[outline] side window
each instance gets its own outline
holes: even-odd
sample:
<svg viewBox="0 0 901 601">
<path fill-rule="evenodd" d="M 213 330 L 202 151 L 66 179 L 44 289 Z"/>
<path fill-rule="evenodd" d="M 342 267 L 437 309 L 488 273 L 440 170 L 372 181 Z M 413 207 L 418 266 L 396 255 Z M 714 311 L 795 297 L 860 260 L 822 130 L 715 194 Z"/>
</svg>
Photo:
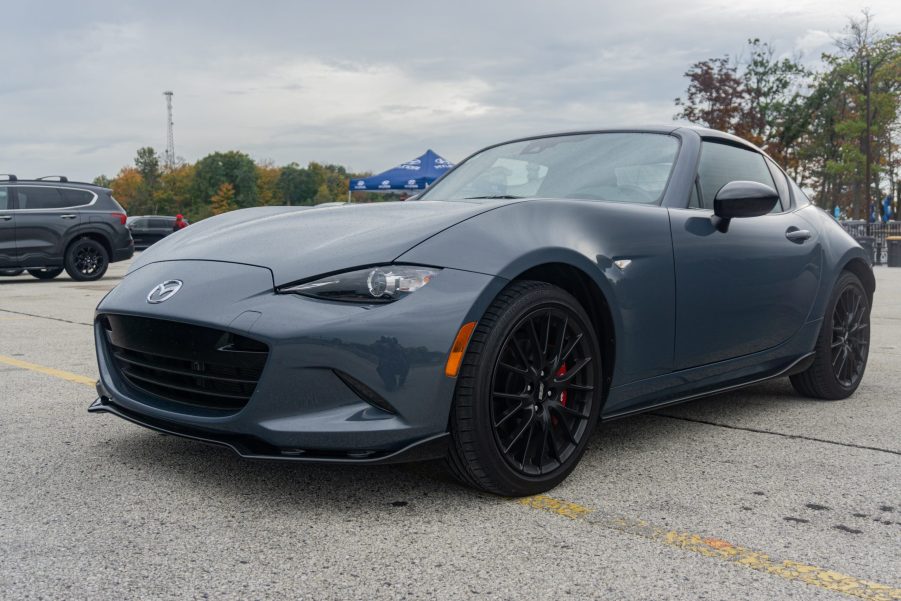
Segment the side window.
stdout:
<svg viewBox="0 0 901 601">
<path fill-rule="evenodd" d="M 702 145 L 702 150 L 698 170 L 701 192 L 701 207 L 712 210 L 716 193 L 727 183 L 738 180 L 758 182 L 775 188 L 773 179 L 769 172 L 763 156 L 755 152 L 726 144 L 705 141 Z"/>
<path fill-rule="evenodd" d="M 8 191 L 6 187 L 0 187 L 0 211 L 8 209 L 10 205 L 10 201 Z"/>
<path fill-rule="evenodd" d="M 804 206 L 810 204 L 810 200 L 800 187 L 792 180 L 788 178 L 793 196 L 794 196 L 795 206 L 798 207 Z"/>
<path fill-rule="evenodd" d="M 172 223 L 165 219 L 151 219 L 149 226 L 153 228 L 164 229 L 172 229 Z"/>
<path fill-rule="evenodd" d="M 44 187 L 17 187 L 18 209 L 30 210 L 39 209 L 58 209 L 67 206 L 64 200 L 56 188 Z"/>
<path fill-rule="evenodd" d="M 93 201 L 94 195 L 90 192 L 83 190 L 79 190 L 62 188 L 59 191 L 62 197 L 66 207 L 76 207 L 89 204 Z"/>
<path fill-rule="evenodd" d="M 765 159 L 768 166 L 772 177 L 775 182 L 775 186 L 780 198 L 780 202 L 776 204 L 771 212 L 778 212 L 788 210 L 791 206 L 791 199 L 788 185 L 786 180 L 786 176 L 776 164 L 769 159 Z"/>
</svg>

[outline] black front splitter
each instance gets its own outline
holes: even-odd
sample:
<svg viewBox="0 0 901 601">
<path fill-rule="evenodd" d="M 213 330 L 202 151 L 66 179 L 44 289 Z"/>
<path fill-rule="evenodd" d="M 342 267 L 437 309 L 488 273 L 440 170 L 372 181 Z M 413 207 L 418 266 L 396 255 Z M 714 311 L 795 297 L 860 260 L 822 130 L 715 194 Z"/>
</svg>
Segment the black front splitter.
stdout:
<svg viewBox="0 0 901 601">
<path fill-rule="evenodd" d="M 89 406 L 88 411 L 94 413 L 110 413 L 136 424 L 159 432 L 228 448 L 243 458 L 258 460 L 270 460 L 314 463 L 368 465 L 402 463 L 442 458 L 448 452 L 449 433 L 434 435 L 410 444 L 398 450 L 366 453 L 348 452 L 319 452 L 314 450 L 284 449 L 270 445 L 253 437 L 197 430 L 176 423 L 154 419 L 127 409 L 117 404 L 106 394 L 102 385 L 98 382 L 98 392 L 100 396 Z"/>
</svg>

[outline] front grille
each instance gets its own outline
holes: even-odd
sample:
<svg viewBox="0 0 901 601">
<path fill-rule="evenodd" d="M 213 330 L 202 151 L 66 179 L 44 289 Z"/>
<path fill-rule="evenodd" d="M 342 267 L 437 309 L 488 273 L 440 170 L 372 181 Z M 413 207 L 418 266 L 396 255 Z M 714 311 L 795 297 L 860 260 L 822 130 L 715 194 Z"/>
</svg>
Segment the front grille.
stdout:
<svg viewBox="0 0 901 601">
<path fill-rule="evenodd" d="M 264 344 L 246 337 L 215 329 L 156 319 L 109 314 L 98 318 L 107 338 L 107 347 L 115 370 L 132 387 L 167 401 L 215 410 L 234 412 L 244 407 L 252 396 L 268 356 L 268 347 Z"/>
</svg>

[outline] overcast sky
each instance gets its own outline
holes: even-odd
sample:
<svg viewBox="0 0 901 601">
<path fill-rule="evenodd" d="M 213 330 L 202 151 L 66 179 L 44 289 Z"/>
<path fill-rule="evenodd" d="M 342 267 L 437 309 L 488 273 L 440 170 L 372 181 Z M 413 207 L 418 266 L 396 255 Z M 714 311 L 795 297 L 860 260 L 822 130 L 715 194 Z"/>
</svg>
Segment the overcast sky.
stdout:
<svg viewBox="0 0 901 601">
<path fill-rule="evenodd" d="M 258 160 L 341 163 L 352 169 L 380 171 L 431 148 L 454 162 L 486 144 L 519 135 L 603 125 L 671 122 L 674 99 L 685 90 L 684 71 L 693 62 L 726 53 L 738 54 L 748 37 L 759 37 L 787 55 L 800 51 L 807 62 L 814 62 L 851 17 L 867 5 L 875 14 L 877 27 L 883 32 L 901 31 L 901 3 L 896 0 L 781 0 L 678 2 L 663 0 L 647 2 L 488 0 L 419 1 L 195 2 L 0 0 L 3 28 L 0 39 L 0 172 L 27 177 L 61 173 L 80 179 L 116 174 L 142 146 L 165 147 L 165 90 L 173 89 L 176 154 L 192 162 L 215 150 L 243 150 Z"/>
</svg>

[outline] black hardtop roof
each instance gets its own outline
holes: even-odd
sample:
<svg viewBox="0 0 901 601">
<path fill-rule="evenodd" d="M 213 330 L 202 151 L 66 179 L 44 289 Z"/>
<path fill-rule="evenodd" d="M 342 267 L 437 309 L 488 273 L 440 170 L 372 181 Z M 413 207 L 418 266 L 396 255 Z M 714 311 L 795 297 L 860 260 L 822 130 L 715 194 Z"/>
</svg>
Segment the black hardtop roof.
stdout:
<svg viewBox="0 0 901 601">
<path fill-rule="evenodd" d="M 718 130 L 697 126 L 696 125 L 678 124 L 648 124 L 631 126 L 613 127 L 591 128 L 553 132 L 517 138 L 498 144 L 492 144 L 491 147 L 513 142 L 539 138 L 569 135 L 600 133 L 645 133 L 670 134 L 681 131 L 691 131 L 703 138 L 724 140 L 733 144 L 744 146 L 762 152 L 763 151 L 748 141 L 734 135 Z"/>
</svg>

